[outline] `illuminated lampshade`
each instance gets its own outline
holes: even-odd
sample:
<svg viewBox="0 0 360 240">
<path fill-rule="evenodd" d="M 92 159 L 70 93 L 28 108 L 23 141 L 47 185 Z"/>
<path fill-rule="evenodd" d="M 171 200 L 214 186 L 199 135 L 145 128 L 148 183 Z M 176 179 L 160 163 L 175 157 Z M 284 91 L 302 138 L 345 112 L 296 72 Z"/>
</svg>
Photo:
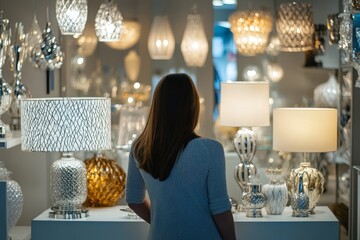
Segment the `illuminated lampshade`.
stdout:
<svg viewBox="0 0 360 240">
<path fill-rule="evenodd" d="M 56 16 L 61 33 L 65 35 L 81 34 L 85 26 L 87 19 L 87 15 L 88 11 L 87 2 L 86 0 L 56 0 Z"/>
<path fill-rule="evenodd" d="M 237 46 L 238 52 L 243 55 L 251 56 L 263 53 L 266 48 L 268 40 L 268 36 L 272 28 L 272 18 L 270 14 L 266 12 L 262 11 L 238 11 L 229 16 L 229 21 L 231 25 L 231 30 L 233 34 L 234 40 Z"/>
<path fill-rule="evenodd" d="M 270 62 L 267 66 L 267 75 L 272 82 L 279 82 L 282 78 L 284 74 L 283 68 L 277 63 L 275 62 L 271 63 Z"/>
<path fill-rule="evenodd" d="M 202 67 L 205 63 L 208 52 L 208 43 L 205 34 L 200 14 L 197 13 L 195 8 L 194 13 L 188 15 L 187 22 L 185 29 L 184 35 L 181 44 L 181 51 L 184 57 L 187 66 Z"/>
<path fill-rule="evenodd" d="M 126 73 L 128 77 L 128 78 L 131 82 L 135 82 L 137 79 L 140 71 L 141 61 L 140 56 L 137 54 L 135 50 L 131 50 L 125 57 L 124 62 Z"/>
<path fill-rule="evenodd" d="M 148 40 L 148 48 L 151 58 L 161 60 L 171 59 L 173 55 L 175 47 L 175 39 L 168 20 L 166 16 L 158 16 L 154 18 L 151 28 Z"/>
<path fill-rule="evenodd" d="M 124 196 L 125 190 L 126 174 L 124 170 L 117 164 L 115 160 L 106 158 L 106 157 L 100 154 L 93 157 L 84 161 L 87 171 L 87 198 L 83 206 L 92 207 L 98 207 L 113 206 L 117 204 L 119 200 Z"/>
<path fill-rule="evenodd" d="M 138 41 L 140 37 L 141 33 L 141 26 L 138 22 L 134 21 L 124 21 L 123 23 L 123 27 L 120 39 L 116 41 L 112 42 L 106 42 L 107 45 L 114 49 L 121 50 L 127 49 L 135 45 Z"/>
<path fill-rule="evenodd" d="M 273 150 L 292 152 L 301 152 L 305 153 L 312 152 L 324 152 L 335 151 L 337 147 L 337 110 L 330 108 L 278 108 L 274 110 L 273 119 Z"/>
<path fill-rule="evenodd" d="M 80 36 L 78 36 L 76 40 L 78 47 L 78 53 L 80 56 L 87 57 L 91 55 L 92 55 L 96 48 L 98 43 L 98 40 L 94 29 L 92 25 L 91 27 L 91 24 L 87 24 L 83 32 Z"/>
<path fill-rule="evenodd" d="M 96 15 L 95 22 L 95 28 L 96 34 L 98 37 L 99 41 L 105 42 L 112 41 L 116 41 L 119 39 L 122 32 L 123 19 L 121 15 L 121 14 L 117 8 L 117 6 L 112 0 L 108 0 L 108 2 L 101 4 L 101 5 Z"/>
<path fill-rule="evenodd" d="M 312 9 L 312 5 L 309 3 L 302 3 L 293 2 L 289 3 L 283 3 L 280 5 L 277 23 L 277 30 L 278 34 L 281 44 L 281 51 L 293 52 L 306 51 L 313 49 L 313 35 L 314 29 Z"/>
<path fill-rule="evenodd" d="M 258 66 L 253 65 L 249 65 L 245 67 L 243 71 L 243 79 L 246 81 L 255 81 L 261 78 L 262 76 L 261 71 Z"/>
</svg>

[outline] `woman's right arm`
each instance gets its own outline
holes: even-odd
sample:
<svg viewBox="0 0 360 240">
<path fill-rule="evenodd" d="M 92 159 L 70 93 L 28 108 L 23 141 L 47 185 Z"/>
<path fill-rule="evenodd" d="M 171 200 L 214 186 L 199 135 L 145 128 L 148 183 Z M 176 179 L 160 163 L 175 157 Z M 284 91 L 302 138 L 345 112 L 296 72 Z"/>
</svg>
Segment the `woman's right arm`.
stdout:
<svg viewBox="0 0 360 240">
<path fill-rule="evenodd" d="M 145 199 L 144 202 L 139 204 L 131 203 L 128 204 L 129 206 L 137 215 L 150 224 L 150 201 L 147 199 Z"/>
<path fill-rule="evenodd" d="M 219 232 L 223 240 L 234 240 L 236 239 L 234 223 L 233 216 L 230 210 L 216 215 L 213 215 L 213 218 Z"/>
</svg>

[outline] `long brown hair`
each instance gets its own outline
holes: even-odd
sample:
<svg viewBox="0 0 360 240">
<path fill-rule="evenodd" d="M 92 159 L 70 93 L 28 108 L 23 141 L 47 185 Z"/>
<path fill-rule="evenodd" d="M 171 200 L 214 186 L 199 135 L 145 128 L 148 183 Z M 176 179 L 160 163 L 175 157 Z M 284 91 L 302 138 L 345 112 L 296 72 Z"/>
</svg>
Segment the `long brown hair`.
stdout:
<svg viewBox="0 0 360 240">
<path fill-rule="evenodd" d="M 161 181 L 165 180 L 170 174 L 179 153 L 187 144 L 192 139 L 198 137 L 194 131 L 198 121 L 199 115 L 199 97 L 195 86 L 191 78 L 185 74 L 169 74 L 162 78 L 155 90 L 147 122 L 145 127 L 141 135 L 134 141 L 132 152 L 139 163 L 139 167 Z"/>
</svg>

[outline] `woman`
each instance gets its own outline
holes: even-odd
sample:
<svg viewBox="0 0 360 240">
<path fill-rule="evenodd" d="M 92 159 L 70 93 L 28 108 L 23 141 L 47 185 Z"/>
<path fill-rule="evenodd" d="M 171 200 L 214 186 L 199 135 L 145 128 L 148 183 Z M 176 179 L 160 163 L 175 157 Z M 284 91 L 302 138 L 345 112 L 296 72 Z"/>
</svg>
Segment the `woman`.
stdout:
<svg viewBox="0 0 360 240">
<path fill-rule="evenodd" d="M 199 97 L 191 78 L 185 74 L 169 74 L 161 80 L 155 90 L 146 126 L 143 132 L 134 143 L 130 154 L 126 192 L 126 199 L 131 209 L 150 224 L 149 239 L 182 240 L 235 239 L 234 224 L 229 199 L 226 188 L 225 175 L 225 165 L 223 148 L 219 143 L 211 139 L 201 138 L 194 132 L 199 116 Z M 145 198 L 146 189 L 150 199 Z"/>
</svg>

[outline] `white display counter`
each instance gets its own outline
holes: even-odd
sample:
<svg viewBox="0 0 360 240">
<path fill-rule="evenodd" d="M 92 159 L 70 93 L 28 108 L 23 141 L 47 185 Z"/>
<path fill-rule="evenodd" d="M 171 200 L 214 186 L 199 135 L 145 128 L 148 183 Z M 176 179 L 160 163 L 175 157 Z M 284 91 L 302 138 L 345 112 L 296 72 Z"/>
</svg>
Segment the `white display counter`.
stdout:
<svg viewBox="0 0 360 240">
<path fill-rule="evenodd" d="M 150 225 L 140 219 L 133 219 L 129 217 L 127 212 L 120 211 L 120 208 L 125 208 L 125 206 L 113 206 L 115 207 L 90 209 L 90 217 L 83 219 L 70 220 L 52 219 L 48 217 L 49 210 L 46 210 L 32 221 L 31 236 L 31 240 L 61 240 L 65 239 L 70 240 L 111 240 L 115 239 L 138 240 L 146 240 L 149 227 Z M 247 218 L 243 212 L 234 214 L 236 233 L 238 239 L 255 240 L 273 239 L 280 240 L 316 240 L 320 239 L 335 240 L 339 240 L 339 222 L 327 207 L 315 207 L 316 214 L 306 218 L 299 218 L 291 217 L 291 209 L 287 207 L 282 215 L 268 215 L 264 212 L 264 218 Z"/>
</svg>

